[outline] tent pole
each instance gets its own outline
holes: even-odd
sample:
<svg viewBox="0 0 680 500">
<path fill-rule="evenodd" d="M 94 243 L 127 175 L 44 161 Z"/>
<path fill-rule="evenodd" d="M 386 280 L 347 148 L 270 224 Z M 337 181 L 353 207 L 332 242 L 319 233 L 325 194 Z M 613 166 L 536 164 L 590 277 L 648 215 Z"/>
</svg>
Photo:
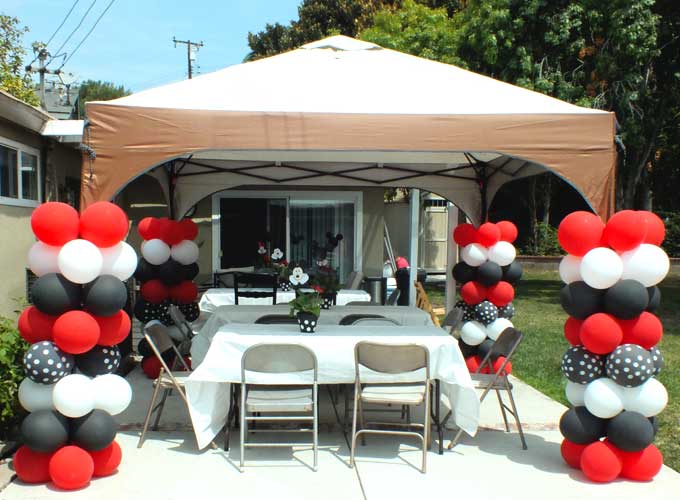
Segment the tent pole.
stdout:
<svg viewBox="0 0 680 500">
<path fill-rule="evenodd" d="M 445 300 L 446 313 L 450 312 L 454 307 L 456 296 L 456 282 L 451 273 L 452 269 L 458 260 L 458 246 L 453 240 L 452 236 L 454 230 L 458 224 L 459 214 L 459 208 L 449 201 L 447 211 L 447 236 L 447 254 Z"/>
<path fill-rule="evenodd" d="M 415 306 L 416 300 L 415 283 L 417 279 L 418 263 L 419 223 L 420 201 L 420 189 L 410 189 L 410 214 L 409 237 L 409 262 L 410 266 L 409 287 L 409 306 Z"/>
<path fill-rule="evenodd" d="M 174 200 L 175 196 L 175 183 L 176 179 L 175 174 L 174 161 L 166 164 L 166 169 L 168 180 L 168 207 L 169 215 L 170 219 L 175 220 L 175 204 Z"/>
</svg>

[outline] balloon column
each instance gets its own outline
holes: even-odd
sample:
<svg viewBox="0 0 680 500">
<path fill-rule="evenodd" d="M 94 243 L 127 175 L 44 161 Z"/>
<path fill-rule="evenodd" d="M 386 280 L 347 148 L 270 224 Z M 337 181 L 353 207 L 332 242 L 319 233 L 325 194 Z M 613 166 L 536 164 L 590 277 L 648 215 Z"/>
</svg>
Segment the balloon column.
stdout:
<svg viewBox="0 0 680 500">
<path fill-rule="evenodd" d="M 522 267 L 515 261 L 516 253 L 513 243 L 517 236 L 517 228 L 512 222 L 502 221 L 497 223 L 487 222 L 476 228 L 470 224 L 462 224 L 457 226 L 453 234 L 454 241 L 462 247 L 461 254 L 462 260 L 455 265 L 452 271 L 454 279 L 461 284 L 460 292 L 461 298 L 455 306 L 464 310 L 462 326 L 460 332 L 460 346 L 470 372 L 476 371 L 496 339 L 506 328 L 514 326 L 511 321 L 515 311 L 512 301 L 514 297 L 514 284 L 518 282 L 522 274 Z M 501 356 L 493 360 L 494 366 L 500 366 L 505 359 Z M 509 373 L 512 367 L 509 362 L 504 370 Z"/>
<path fill-rule="evenodd" d="M 38 277 L 31 289 L 32 304 L 20 315 L 18 327 L 23 338 L 31 344 L 24 357 L 25 378 L 20 385 L 18 395 L 20 403 L 29 413 L 20 426 L 24 443 L 14 456 L 14 466 L 19 479 L 29 483 L 53 482 L 60 489 L 76 489 L 86 486 L 92 477 L 106 476 L 115 472 L 121 460 L 121 450 L 115 439 L 117 426 L 112 416 L 124 411 L 131 401 L 132 393 L 129 383 L 115 373 L 121 361 L 118 346 L 130 333 L 130 319 L 123 309 L 127 300 L 127 291 L 123 282 L 132 276 L 138 262 L 133 249 L 123 241 L 128 231 L 128 220 L 124 212 L 113 203 L 101 202 L 89 206 L 80 216 L 74 208 L 63 203 L 49 202 L 37 207 L 32 215 L 31 225 L 37 240 L 28 253 L 29 268 Z"/>
<path fill-rule="evenodd" d="M 564 327 L 564 335 L 571 346 L 562 359 L 562 372 L 567 378 L 566 395 L 572 406 L 561 418 L 560 429 L 565 439 L 561 445 L 562 456 L 569 465 L 580 469 L 591 481 L 608 482 L 618 477 L 643 481 L 651 480 L 661 469 L 664 457 L 652 443 L 657 430 L 656 416 L 667 404 L 668 396 L 665 387 L 654 377 L 662 369 L 663 359 L 657 346 L 662 336 L 662 324 L 653 313 L 660 303 L 660 292 L 656 286 L 669 272 L 669 258 L 659 246 L 666 235 L 663 221 L 651 212 L 625 210 L 617 213 L 605 224 L 593 213 L 575 212 L 567 216 L 559 226 L 558 235 L 561 246 L 569 253 L 561 261 L 559 268 L 561 278 L 566 284 L 561 293 L 561 305 L 569 315 Z"/>
<path fill-rule="evenodd" d="M 193 280 L 198 274 L 198 266 L 199 248 L 193 240 L 198 236 L 198 226 L 190 219 L 176 221 L 165 218 L 146 217 L 139 222 L 138 231 L 143 240 L 140 257 L 135 276 L 140 283 L 140 296 L 135 305 L 134 315 L 143 325 L 153 320 L 158 320 L 169 327 L 169 332 L 174 341 L 180 342 L 184 339 L 181 331 L 175 327 L 168 311 L 169 304 L 176 304 L 189 321 L 195 321 L 200 313 L 197 301 L 198 289 Z M 149 378 L 156 378 L 160 370 L 160 363 L 153 354 L 145 339 L 141 339 L 137 351 L 143 356 L 142 368 Z"/>
</svg>

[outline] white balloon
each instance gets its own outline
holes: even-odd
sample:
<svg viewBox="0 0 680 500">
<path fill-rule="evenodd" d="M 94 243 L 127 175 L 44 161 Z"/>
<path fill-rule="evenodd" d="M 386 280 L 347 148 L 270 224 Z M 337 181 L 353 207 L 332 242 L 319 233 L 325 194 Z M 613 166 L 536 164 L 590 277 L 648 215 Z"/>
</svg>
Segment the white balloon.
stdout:
<svg viewBox="0 0 680 500">
<path fill-rule="evenodd" d="M 585 406 L 584 398 L 584 394 L 586 389 L 586 385 L 570 381 L 567 381 L 567 383 L 565 391 L 567 399 L 573 406 Z"/>
<path fill-rule="evenodd" d="M 586 386 L 583 399 L 587 410 L 594 415 L 601 418 L 611 418 L 619 414 L 624 408 L 622 398 L 622 387 L 617 385 L 613 380 L 604 377 L 595 380 Z"/>
<path fill-rule="evenodd" d="M 516 249 L 511 243 L 504 241 L 499 241 L 488 249 L 488 259 L 493 262 L 494 262 L 500 266 L 505 266 L 511 264 L 515 260 L 516 254 Z"/>
<path fill-rule="evenodd" d="M 635 280 L 641 283 L 646 287 L 654 286 L 664 279 L 668 273 L 670 268 L 669 258 L 662 248 L 649 244 L 642 244 L 634 249 L 621 254 L 623 265 L 622 279 L 630 279 Z"/>
<path fill-rule="evenodd" d="M 30 269 L 35 275 L 39 277 L 49 273 L 59 273 L 58 258 L 59 252 L 61 247 L 51 246 L 39 241 L 32 245 L 28 253 L 28 264 Z"/>
<path fill-rule="evenodd" d="M 668 400 L 668 394 L 666 389 L 663 384 L 654 378 L 650 378 L 640 386 L 631 388 L 624 388 L 622 393 L 624 408 L 628 411 L 634 411 L 640 413 L 646 417 L 651 417 L 657 415 L 666 407 Z"/>
<path fill-rule="evenodd" d="M 120 242 L 119 244 L 109 247 L 100 249 L 103 257 L 103 262 L 101 274 L 112 275 L 122 281 L 129 279 L 135 272 L 137 265 L 137 255 L 133 248 L 126 242 Z"/>
<path fill-rule="evenodd" d="M 199 257 L 199 247 L 192 240 L 183 240 L 178 244 L 171 247 L 171 257 L 176 261 L 184 265 L 188 265 L 197 261 Z"/>
<path fill-rule="evenodd" d="M 461 257 L 464 262 L 473 267 L 477 267 L 487 261 L 488 257 L 488 250 L 481 245 L 476 243 L 472 243 L 464 247 L 461 251 Z"/>
<path fill-rule="evenodd" d="M 623 268 L 623 264 L 620 256 L 614 251 L 608 248 L 603 247 L 599 247 L 591 250 L 582 257 L 580 268 L 580 272 L 584 282 L 591 287 L 597 289 L 604 289 L 609 288 L 621 279 Z"/>
<path fill-rule="evenodd" d="M 130 404 L 132 397 L 132 390 L 130 385 L 124 378 L 114 374 L 108 374 L 95 377 L 92 382 L 95 390 L 94 408 L 106 411 L 112 415 L 116 415 L 124 411 Z"/>
<path fill-rule="evenodd" d="M 46 384 L 36 383 L 26 377 L 21 383 L 18 390 L 18 399 L 23 408 L 29 412 L 33 412 L 41 410 L 55 410 L 52 395 L 55 384 Z"/>
<path fill-rule="evenodd" d="M 467 344 L 471 346 L 478 345 L 482 343 L 486 338 L 486 330 L 485 326 L 481 323 L 477 321 L 469 321 L 464 323 L 461 329 L 461 340 Z"/>
<path fill-rule="evenodd" d="M 498 318 L 486 326 L 486 333 L 488 337 L 495 341 L 505 329 L 513 327 L 512 323 L 509 319 L 503 318 Z"/>
<path fill-rule="evenodd" d="M 103 260 L 102 254 L 98 247 L 89 241 L 81 239 L 78 239 L 67 242 L 61 249 L 58 256 L 58 266 L 61 273 L 68 280 L 74 283 L 83 284 L 92 281 L 100 275 L 102 270 Z"/>
<path fill-rule="evenodd" d="M 171 255 L 171 249 L 166 243 L 159 239 L 154 239 L 146 241 L 142 246 L 141 251 L 142 255 L 146 261 L 153 265 L 159 265 L 167 261 Z"/>
<path fill-rule="evenodd" d="M 569 284 L 576 281 L 582 281 L 580 270 L 582 258 L 569 254 L 561 259 L 559 266 L 559 272 L 561 280 L 566 284 Z"/>
<path fill-rule="evenodd" d="M 61 379 L 54 385 L 53 396 L 53 402 L 55 407 L 58 412 L 65 416 L 73 418 L 82 417 L 94 409 L 95 391 L 93 381 L 85 375 L 77 374 L 71 374 Z"/>
</svg>

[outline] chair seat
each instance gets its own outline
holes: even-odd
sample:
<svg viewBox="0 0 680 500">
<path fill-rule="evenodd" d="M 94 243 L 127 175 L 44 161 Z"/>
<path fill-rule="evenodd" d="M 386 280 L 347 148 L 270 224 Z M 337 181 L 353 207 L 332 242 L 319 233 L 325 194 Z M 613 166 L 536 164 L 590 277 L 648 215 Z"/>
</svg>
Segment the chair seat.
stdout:
<svg viewBox="0 0 680 500">
<path fill-rule="evenodd" d="M 313 395 L 312 388 L 307 387 L 285 386 L 259 386 L 256 388 L 249 389 L 246 400 L 246 410 L 250 412 L 262 412 L 266 413 L 279 412 L 301 412 L 312 411 L 313 407 Z"/>
<path fill-rule="evenodd" d="M 171 372 L 173 376 L 181 387 L 184 387 L 184 383 L 188 378 L 191 372 L 181 371 L 175 371 Z M 160 383 L 161 387 L 166 388 L 170 388 L 175 387 L 173 383 L 167 372 L 164 372 L 160 379 Z M 158 383 L 158 379 L 154 383 Z"/>
<path fill-rule="evenodd" d="M 415 405 L 421 404 L 424 400 L 425 394 L 425 384 L 390 384 L 368 385 L 363 388 L 360 395 L 362 401 L 368 403 L 402 404 Z"/>
<path fill-rule="evenodd" d="M 511 391 L 513 387 L 508 379 L 508 387 L 505 383 L 506 377 L 501 376 L 492 384 L 495 375 L 491 374 L 471 374 L 473 384 L 475 389 L 485 389 L 491 385 L 491 390 L 507 390 L 509 385 Z"/>
</svg>

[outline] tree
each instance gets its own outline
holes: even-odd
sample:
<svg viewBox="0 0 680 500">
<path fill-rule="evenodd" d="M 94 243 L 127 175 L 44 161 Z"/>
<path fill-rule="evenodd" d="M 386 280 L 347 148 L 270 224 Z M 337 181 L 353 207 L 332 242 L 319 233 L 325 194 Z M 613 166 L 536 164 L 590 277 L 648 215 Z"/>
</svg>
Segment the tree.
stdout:
<svg viewBox="0 0 680 500">
<path fill-rule="evenodd" d="M 106 101 L 130 95 L 131 91 L 127 89 L 122 85 L 116 85 L 110 82 L 97 81 L 93 80 L 87 80 L 80 85 L 77 109 L 78 118 L 82 119 L 86 117 L 85 103 L 92 101 Z"/>
<path fill-rule="evenodd" d="M 30 76 L 24 70 L 22 61 L 25 51 L 22 46 L 24 34 L 29 31 L 27 27 L 21 27 L 18 18 L 0 14 L 0 89 L 29 104 L 35 106 L 39 105 L 39 100 L 33 88 Z"/>
</svg>

